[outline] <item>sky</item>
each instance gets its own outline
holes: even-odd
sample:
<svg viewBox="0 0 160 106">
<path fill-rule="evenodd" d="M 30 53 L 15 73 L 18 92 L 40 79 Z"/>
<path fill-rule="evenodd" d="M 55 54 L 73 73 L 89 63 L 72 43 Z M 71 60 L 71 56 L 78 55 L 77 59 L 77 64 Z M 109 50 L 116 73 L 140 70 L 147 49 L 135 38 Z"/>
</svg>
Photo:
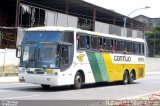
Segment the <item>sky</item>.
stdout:
<svg viewBox="0 0 160 106">
<path fill-rule="evenodd" d="M 145 9 L 141 9 L 132 13 L 129 17 L 134 17 L 138 15 L 143 15 L 147 16 L 151 18 L 159 18 L 160 16 L 160 0 L 83 0 L 93 4 L 97 5 L 101 7 L 103 7 L 107 9 L 109 9 L 124 15 L 129 16 L 127 15 L 129 14 L 136 9 L 141 8 L 145 8 L 143 7 L 148 6 L 151 8 Z"/>
</svg>

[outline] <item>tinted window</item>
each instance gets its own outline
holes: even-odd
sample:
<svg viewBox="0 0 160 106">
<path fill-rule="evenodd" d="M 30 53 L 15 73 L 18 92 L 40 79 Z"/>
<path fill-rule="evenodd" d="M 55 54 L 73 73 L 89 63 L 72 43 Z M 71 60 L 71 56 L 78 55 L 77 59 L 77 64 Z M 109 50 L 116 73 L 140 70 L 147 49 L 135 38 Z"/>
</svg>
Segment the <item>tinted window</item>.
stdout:
<svg viewBox="0 0 160 106">
<path fill-rule="evenodd" d="M 79 37 L 79 39 L 77 39 L 78 48 L 86 48 L 86 49 L 90 48 L 90 37 L 88 36 L 82 35 L 78 35 Z"/>
<path fill-rule="evenodd" d="M 132 42 L 127 42 L 127 52 L 132 52 Z"/>
<path fill-rule="evenodd" d="M 123 49 L 123 42 L 118 40 L 117 39 L 116 45 L 117 51 L 122 51 Z"/>
<path fill-rule="evenodd" d="M 110 39 L 106 39 L 106 50 L 110 50 L 111 48 L 111 43 Z"/>
<path fill-rule="evenodd" d="M 91 48 L 94 49 L 98 49 L 98 37 L 91 37 Z"/>
<path fill-rule="evenodd" d="M 133 53 L 138 54 L 140 53 L 140 48 L 139 43 L 134 43 L 133 48 Z"/>
<path fill-rule="evenodd" d="M 144 54 L 144 44 L 141 44 L 141 54 Z"/>
</svg>

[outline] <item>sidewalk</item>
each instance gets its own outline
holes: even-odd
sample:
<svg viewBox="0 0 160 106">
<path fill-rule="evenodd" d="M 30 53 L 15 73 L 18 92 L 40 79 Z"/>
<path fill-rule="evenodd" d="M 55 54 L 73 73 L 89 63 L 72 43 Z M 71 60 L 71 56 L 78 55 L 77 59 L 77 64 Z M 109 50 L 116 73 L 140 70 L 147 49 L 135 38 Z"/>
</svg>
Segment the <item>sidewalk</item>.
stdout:
<svg viewBox="0 0 160 106">
<path fill-rule="evenodd" d="M 160 72 L 145 72 L 145 75 L 151 75 L 160 74 Z"/>
<path fill-rule="evenodd" d="M 18 76 L 14 76 L 10 77 L 0 77 L 0 83 L 15 82 L 19 82 Z"/>
</svg>

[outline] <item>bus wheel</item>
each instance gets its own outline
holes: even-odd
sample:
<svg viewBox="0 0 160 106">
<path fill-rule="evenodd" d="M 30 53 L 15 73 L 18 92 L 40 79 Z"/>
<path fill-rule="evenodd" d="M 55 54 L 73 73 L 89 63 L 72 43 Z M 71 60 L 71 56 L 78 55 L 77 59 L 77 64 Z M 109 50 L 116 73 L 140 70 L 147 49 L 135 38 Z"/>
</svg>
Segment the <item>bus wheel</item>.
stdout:
<svg viewBox="0 0 160 106">
<path fill-rule="evenodd" d="M 48 85 L 41 84 L 42 88 L 47 89 L 48 89 L 52 86 Z"/>
<path fill-rule="evenodd" d="M 134 82 L 135 75 L 133 71 L 130 73 L 129 80 L 129 84 L 133 84 Z"/>
<path fill-rule="evenodd" d="M 127 71 L 125 71 L 123 77 L 123 81 L 121 82 L 125 85 L 129 83 L 129 76 Z"/>
<path fill-rule="evenodd" d="M 82 86 L 82 77 L 81 73 L 77 72 L 74 79 L 74 83 L 73 88 L 76 89 L 80 89 Z"/>
</svg>

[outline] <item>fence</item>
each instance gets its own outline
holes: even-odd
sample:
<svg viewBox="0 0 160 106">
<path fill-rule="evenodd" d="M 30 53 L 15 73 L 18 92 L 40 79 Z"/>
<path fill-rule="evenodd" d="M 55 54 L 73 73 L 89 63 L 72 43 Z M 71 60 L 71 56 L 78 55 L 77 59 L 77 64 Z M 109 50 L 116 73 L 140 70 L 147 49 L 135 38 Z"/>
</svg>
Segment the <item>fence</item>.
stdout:
<svg viewBox="0 0 160 106">
<path fill-rule="evenodd" d="M 20 59 L 16 58 L 16 50 L 14 49 L 0 49 L 0 77 L 3 76 L 14 76 L 18 74 L 18 68 L 19 60 Z"/>
</svg>

